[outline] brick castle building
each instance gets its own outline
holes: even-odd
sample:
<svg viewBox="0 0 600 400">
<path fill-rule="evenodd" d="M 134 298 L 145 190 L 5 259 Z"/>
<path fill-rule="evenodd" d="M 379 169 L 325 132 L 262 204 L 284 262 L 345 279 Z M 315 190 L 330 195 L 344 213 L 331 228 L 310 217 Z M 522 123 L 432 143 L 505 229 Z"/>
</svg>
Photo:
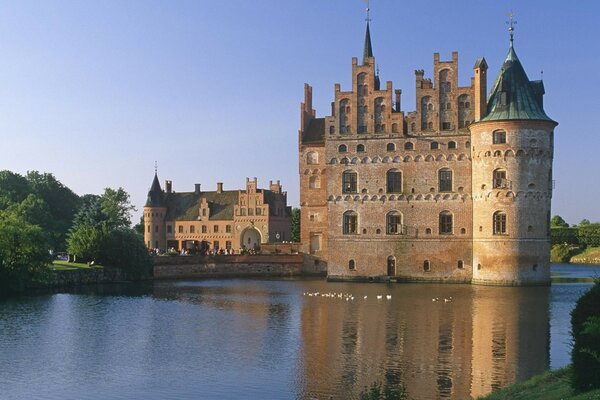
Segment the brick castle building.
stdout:
<svg viewBox="0 0 600 400">
<path fill-rule="evenodd" d="M 423 70 L 415 70 L 416 111 L 404 112 L 401 108 L 401 91 L 393 89 L 391 81 L 381 85 L 372 50 L 368 21 L 362 63 L 352 58 L 352 89 L 345 91 L 336 83 L 331 115 L 318 119 L 312 105 L 312 88 L 305 84 L 299 135 L 299 159 L 302 250 L 328 262 L 329 280 L 379 279 L 476 283 L 480 284 L 521 285 L 549 284 L 549 228 L 552 185 L 553 137 L 556 123 L 545 114 L 543 107 L 543 82 L 529 80 L 515 52 L 511 22 L 509 52 L 488 95 L 487 88 L 487 64 L 484 57 L 476 61 L 469 87 L 458 86 L 458 53 L 454 52 L 450 61 L 441 61 L 439 54 L 434 53 L 433 80 L 425 78 Z"/>
<path fill-rule="evenodd" d="M 176 193 L 172 190 L 172 182 L 167 180 L 162 191 L 156 172 L 144 208 L 144 240 L 148 248 L 187 250 L 191 252 L 229 250 L 233 249 L 237 254 L 242 247 L 250 250 L 265 243 L 290 241 L 291 208 L 287 206 L 287 193 L 282 191 L 282 187 L 279 181 L 269 183 L 269 189 L 257 189 L 257 179 L 246 179 L 246 188 L 242 190 L 223 190 L 223 183 L 217 183 L 216 191 L 201 191 L 201 184 L 195 184 L 195 191 Z"/>
</svg>

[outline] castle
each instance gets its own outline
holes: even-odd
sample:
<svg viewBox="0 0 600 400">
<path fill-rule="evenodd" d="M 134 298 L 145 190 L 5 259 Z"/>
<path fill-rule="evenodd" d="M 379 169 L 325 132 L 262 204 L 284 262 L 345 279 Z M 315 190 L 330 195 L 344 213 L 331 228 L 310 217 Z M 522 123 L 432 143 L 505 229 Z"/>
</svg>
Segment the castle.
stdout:
<svg viewBox="0 0 600 400">
<path fill-rule="evenodd" d="M 487 90 L 487 64 L 484 58 L 476 60 L 470 86 L 458 87 L 458 53 L 454 52 L 450 61 L 441 61 L 438 53 L 434 54 L 433 80 L 425 78 L 423 69 L 415 71 L 416 93 L 416 112 L 401 111 L 401 90 L 394 90 L 389 80 L 383 88 L 376 72 L 368 21 L 362 63 L 352 58 L 352 89 L 344 92 L 336 83 L 331 115 L 318 119 L 312 105 L 312 88 L 305 84 L 299 135 L 299 159 L 302 251 L 327 261 L 329 280 L 374 280 L 460 282 L 497 285 L 547 285 L 550 281 L 549 263 L 550 245 L 549 229 L 552 186 L 553 135 L 556 124 L 543 110 L 544 82 L 529 80 L 514 49 L 511 20 L 509 52 L 488 95 Z"/>
<path fill-rule="evenodd" d="M 256 178 L 252 179 L 246 178 L 246 190 L 223 190 L 223 184 L 219 182 L 215 191 L 202 191 L 200 183 L 195 185 L 194 191 L 177 193 L 172 190 L 172 181 L 167 180 L 162 191 L 156 171 L 144 209 L 144 241 L 148 248 L 182 250 L 193 253 L 211 251 L 238 252 L 242 249 L 252 250 L 264 243 L 290 241 L 291 209 L 287 204 L 287 193 L 282 191 L 282 187 L 279 181 L 269 183 L 269 189 L 258 189 Z"/>
</svg>

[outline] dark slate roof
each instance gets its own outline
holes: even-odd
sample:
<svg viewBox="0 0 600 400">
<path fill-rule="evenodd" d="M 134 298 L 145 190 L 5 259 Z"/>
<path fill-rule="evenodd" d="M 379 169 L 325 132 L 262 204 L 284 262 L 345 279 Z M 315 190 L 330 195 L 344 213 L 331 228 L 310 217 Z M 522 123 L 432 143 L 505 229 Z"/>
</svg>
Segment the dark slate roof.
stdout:
<svg viewBox="0 0 600 400">
<path fill-rule="evenodd" d="M 164 207 L 164 192 L 163 194 L 156 172 L 150 189 L 148 193 L 147 201 L 145 207 Z"/>
<path fill-rule="evenodd" d="M 546 114 L 543 109 L 542 96 L 539 83 L 530 82 L 514 50 L 512 42 L 511 43 L 506 60 L 505 60 L 488 98 L 488 103 L 487 107 L 488 113 L 481 121 L 513 120 L 539 120 L 552 121 Z M 543 84 L 541 89 L 543 92 Z"/>
<path fill-rule="evenodd" d="M 224 191 L 218 194 L 216 191 L 195 193 L 197 192 L 171 193 L 166 195 L 167 212 L 166 217 L 167 220 L 198 220 L 200 204 L 202 199 L 206 199 L 209 205 L 210 215 L 209 220 L 233 220 L 234 214 L 234 207 L 238 202 L 238 190 L 234 191 Z"/>
<path fill-rule="evenodd" d="M 365 39 L 363 54 L 363 63 L 369 57 L 373 57 L 373 53 L 372 48 L 370 34 L 369 23 L 367 22 L 366 32 Z"/>
<path fill-rule="evenodd" d="M 313 143 L 323 143 L 324 141 L 325 126 L 325 122 L 324 118 L 315 118 L 310 121 L 307 128 L 305 130 L 302 137 L 302 144 Z"/>
</svg>

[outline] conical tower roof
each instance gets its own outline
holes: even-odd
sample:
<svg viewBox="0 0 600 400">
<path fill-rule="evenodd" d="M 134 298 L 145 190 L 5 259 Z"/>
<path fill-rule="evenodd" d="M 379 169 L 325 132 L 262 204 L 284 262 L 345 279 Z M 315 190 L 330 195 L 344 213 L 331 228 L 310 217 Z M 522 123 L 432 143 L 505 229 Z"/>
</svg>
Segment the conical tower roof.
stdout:
<svg viewBox="0 0 600 400">
<path fill-rule="evenodd" d="M 365 63 L 369 60 L 367 59 L 374 56 L 373 55 L 371 40 L 370 35 L 369 22 L 367 21 L 365 40 L 363 54 L 363 63 Z"/>
<path fill-rule="evenodd" d="M 165 202 L 164 201 L 164 194 L 161 188 L 158 177 L 156 171 L 154 177 L 154 178 L 150 189 L 148 193 L 147 201 L 144 207 L 163 207 Z"/>
<path fill-rule="evenodd" d="M 542 97 L 543 93 L 543 83 L 540 81 L 531 82 L 528 78 L 524 69 L 514 49 L 512 38 L 511 39 L 509 51 L 490 93 L 487 106 L 488 113 L 481 121 L 514 120 L 541 120 L 552 121 L 546 114 L 543 109 Z"/>
</svg>

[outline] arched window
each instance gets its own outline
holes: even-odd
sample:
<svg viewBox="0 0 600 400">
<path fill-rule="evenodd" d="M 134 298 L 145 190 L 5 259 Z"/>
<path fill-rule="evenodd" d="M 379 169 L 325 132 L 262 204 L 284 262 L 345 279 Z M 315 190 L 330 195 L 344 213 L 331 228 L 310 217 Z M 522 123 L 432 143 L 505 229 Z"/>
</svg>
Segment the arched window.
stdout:
<svg viewBox="0 0 600 400">
<path fill-rule="evenodd" d="M 416 130 L 416 125 L 413 121 L 413 123 L 411 123 L 411 132 L 415 132 Z"/>
<path fill-rule="evenodd" d="M 392 235 L 403 234 L 402 214 L 397 211 L 390 211 L 386 217 L 386 233 Z"/>
<path fill-rule="evenodd" d="M 425 260 L 423 264 L 423 269 L 425 272 L 429 272 L 430 270 L 430 264 L 429 260 Z"/>
<path fill-rule="evenodd" d="M 339 104 L 339 120 L 340 134 L 342 134 L 349 133 L 347 128 L 348 124 L 348 115 L 350 111 L 349 103 L 350 105 L 350 103 L 348 99 L 342 99 Z"/>
<path fill-rule="evenodd" d="M 457 146 L 456 142 L 452 141 L 448 142 L 448 149 L 456 149 L 457 147 Z"/>
<path fill-rule="evenodd" d="M 431 96 L 424 96 L 421 100 L 421 120 L 422 130 L 424 130 L 428 129 L 428 121 L 432 113 L 433 109 L 432 101 Z"/>
<path fill-rule="evenodd" d="M 364 144 L 358 144 L 356 148 L 356 151 L 360 153 L 361 152 L 365 152 L 365 148 Z"/>
<path fill-rule="evenodd" d="M 430 146 L 431 150 L 435 150 L 439 149 L 439 143 L 435 141 L 433 142 L 431 142 Z"/>
<path fill-rule="evenodd" d="M 368 95 L 368 88 L 366 80 L 367 73 L 360 73 L 357 77 L 357 87 L 359 102 L 357 117 L 358 134 L 367 132 L 367 117 L 368 109 L 364 101 L 364 97 Z"/>
<path fill-rule="evenodd" d="M 464 264 L 463 260 L 458 260 L 458 261 L 457 265 L 458 269 L 462 269 L 464 268 Z"/>
<path fill-rule="evenodd" d="M 318 153 L 312 151 L 307 153 L 307 164 L 318 164 Z"/>
<path fill-rule="evenodd" d="M 392 126 L 392 132 L 394 133 L 398 133 L 398 125 L 397 123 L 393 123 Z"/>
<path fill-rule="evenodd" d="M 414 144 L 411 142 L 406 142 L 404 146 L 404 150 L 413 150 L 414 148 Z"/>
<path fill-rule="evenodd" d="M 447 168 L 444 168 L 439 170 L 439 191 L 442 192 L 451 192 L 452 190 L 453 182 L 453 175 L 451 170 Z"/>
<path fill-rule="evenodd" d="M 345 144 L 341 144 L 340 146 L 339 144 L 338 151 L 339 153 L 343 153 L 347 152 L 347 146 Z"/>
<path fill-rule="evenodd" d="M 387 193 L 398 193 L 402 192 L 402 173 L 396 169 L 392 169 L 387 171 Z"/>
<path fill-rule="evenodd" d="M 378 132 L 383 132 L 384 113 L 385 108 L 384 103 L 384 99 L 381 97 L 375 99 L 375 113 L 374 117 L 375 123 L 375 131 Z"/>
<path fill-rule="evenodd" d="M 458 128 L 461 129 L 468 127 L 469 121 L 473 119 L 472 111 L 470 109 L 470 96 L 466 94 L 463 94 L 458 97 Z"/>
<path fill-rule="evenodd" d="M 507 214 L 501 211 L 498 211 L 493 214 L 493 234 L 496 235 L 505 235 L 507 232 L 506 219 L 507 221 L 506 215 Z"/>
<path fill-rule="evenodd" d="M 358 232 L 357 229 L 357 213 L 353 211 L 348 211 L 343 214 L 343 234 L 355 234 Z"/>
<path fill-rule="evenodd" d="M 453 230 L 453 215 L 448 211 L 442 211 L 439 215 L 439 233 L 444 235 L 451 234 L 452 234 Z"/>
<path fill-rule="evenodd" d="M 345 193 L 357 193 L 357 173 L 354 171 L 345 171 L 342 175 L 342 192 Z"/>
<path fill-rule="evenodd" d="M 348 266 L 350 270 L 355 270 L 355 260 L 351 259 L 352 260 L 349 260 Z"/>
<path fill-rule="evenodd" d="M 506 132 L 502 130 L 498 130 L 493 132 L 493 144 L 502 144 L 506 143 Z"/>
<path fill-rule="evenodd" d="M 502 169 L 497 169 L 493 171 L 493 188 L 498 189 L 509 189 L 510 187 L 509 181 L 507 179 L 507 174 L 506 170 Z"/>
<path fill-rule="evenodd" d="M 386 150 L 389 152 L 391 152 L 395 151 L 396 147 L 394 143 L 388 143 L 386 146 Z"/>
<path fill-rule="evenodd" d="M 320 177 L 318 176 L 311 176 L 309 179 L 309 188 L 312 189 L 316 189 L 320 188 Z"/>
<path fill-rule="evenodd" d="M 428 129 L 431 129 L 429 130 L 433 129 L 433 124 L 434 123 L 430 122 L 428 124 Z"/>
</svg>

